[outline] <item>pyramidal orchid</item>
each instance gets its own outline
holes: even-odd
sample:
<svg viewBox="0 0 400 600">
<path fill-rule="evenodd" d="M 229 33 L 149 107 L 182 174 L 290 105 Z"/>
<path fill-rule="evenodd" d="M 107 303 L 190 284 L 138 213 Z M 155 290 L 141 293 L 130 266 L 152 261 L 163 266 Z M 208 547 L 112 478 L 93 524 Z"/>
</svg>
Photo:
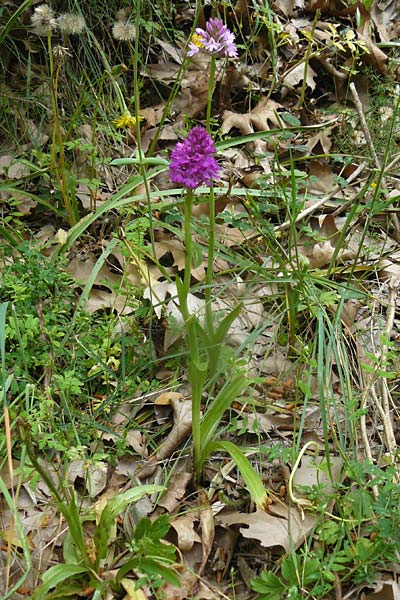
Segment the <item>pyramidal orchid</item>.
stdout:
<svg viewBox="0 0 400 600">
<path fill-rule="evenodd" d="M 185 187 L 192 190 L 203 184 L 210 185 L 217 176 L 220 169 L 214 156 L 216 149 L 212 140 L 205 128 L 198 126 L 192 129 L 185 140 L 177 143 L 171 155 L 170 169 L 170 176 L 172 181 Z"/>
<path fill-rule="evenodd" d="M 196 28 L 195 32 L 189 44 L 188 56 L 193 56 L 199 53 L 201 49 L 216 57 L 222 57 L 237 58 L 238 54 L 237 46 L 234 41 L 234 35 L 219 18 L 210 18 L 206 25 L 206 29 Z"/>
</svg>

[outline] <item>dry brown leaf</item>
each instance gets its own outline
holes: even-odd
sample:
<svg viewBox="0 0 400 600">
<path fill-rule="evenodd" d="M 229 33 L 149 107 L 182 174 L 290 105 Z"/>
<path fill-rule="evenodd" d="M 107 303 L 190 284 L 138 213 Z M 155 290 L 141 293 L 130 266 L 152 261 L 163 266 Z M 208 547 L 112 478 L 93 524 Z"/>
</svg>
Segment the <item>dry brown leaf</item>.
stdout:
<svg viewBox="0 0 400 600">
<path fill-rule="evenodd" d="M 283 76 L 283 84 L 289 88 L 293 88 L 302 83 L 305 76 L 307 86 L 314 90 L 316 86 L 316 82 L 314 80 L 317 76 L 317 74 L 307 62 L 303 61 L 287 71 Z"/>
<path fill-rule="evenodd" d="M 108 464 L 102 461 L 88 462 L 81 459 L 78 459 L 70 462 L 68 469 L 68 481 L 73 484 L 78 477 L 84 481 L 86 489 L 90 498 L 93 498 L 99 495 L 105 488 L 107 484 L 108 470 Z"/>
<path fill-rule="evenodd" d="M 384 259 L 378 263 L 377 268 L 379 271 L 379 276 L 382 281 L 386 281 L 391 279 L 393 277 L 400 277 L 400 265 L 398 262 L 394 262 L 388 259 Z"/>
<path fill-rule="evenodd" d="M 204 580 L 200 580 L 196 573 L 192 571 L 186 570 L 181 574 L 180 582 L 182 587 L 178 588 L 168 584 L 161 589 L 168 600 L 221 600 L 221 594 L 218 590 L 214 591 L 208 586 L 206 584 Z"/>
<path fill-rule="evenodd" d="M 256 512 L 248 514 L 235 511 L 225 511 L 216 515 L 216 522 L 221 525 L 225 526 L 236 525 L 238 524 L 248 526 L 240 528 L 241 535 L 246 538 L 259 540 L 262 546 L 267 547 L 281 546 L 289 553 L 292 544 L 296 549 L 306 541 L 308 535 L 319 519 L 313 515 L 306 513 L 303 521 L 299 512 L 294 508 L 290 509 L 283 504 L 273 504 L 269 507 L 272 512 L 265 512 L 259 509 Z"/>
<path fill-rule="evenodd" d="M 85 284 L 91 275 L 95 266 L 97 259 L 94 254 L 90 253 L 85 256 L 85 260 L 78 256 L 74 258 L 68 263 L 67 268 L 68 271 L 76 281 Z M 116 287 L 119 287 L 121 280 L 121 276 L 114 273 L 108 269 L 106 264 L 103 264 L 98 272 L 94 281 L 94 284 L 105 286 L 111 290 Z"/>
<path fill-rule="evenodd" d="M 282 502 L 275 502 L 269 508 L 269 512 L 265 512 L 258 509 L 255 513 L 248 514 L 240 513 L 228 510 L 218 514 L 215 518 L 219 524 L 226 526 L 237 524 L 248 525 L 248 528 L 240 528 L 242 535 L 247 538 L 258 539 L 264 547 L 282 546 L 288 553 L 292 545 L 296 548 L 306 541 L 308 535 L 318 521 L 318 517 L 306 512 L 302 514 L 293 506 L 289 507 Z M 322 483 L 325 494 L 329 495 L 333 490 L 333 486 L 341 477 L 342 461 L 340 457 L 330 456 L 332 480 L 327 472 L 321 468 L 322 463 L 326 463 L 325 458 L 306 455 L 302 458 L 301 465 L 294 475 L 294 488 L 293 492 L 296 498 L 303 499 L 301 493 L 297 491 L 296 486 L 310 486 Z"/>
<path fill-rule="evenodd" d="M 147 66 L 153 80 L 154 79 L 160 81 L 166 84 L 175 83 L 177 74 L 180 68 L 180 65 L 174 62 L 167 62 L 165 63 L 159 63 L 151 64 Z"/>
<path fill-rule="evenodd" d="M 127 296 L 118 295 L 113 292 L 107 292 L 103 290 L 92 289 L 85 305 L 85 310 L 91 313 L 107 308 L 117 311 L 117 313 L 123 315 L 130 314 L 133 310 L 127 304 Z"/>
<path fill-rule="evenodd" d="M 192 474 L 187 472 L 174 472 L 168 483 L 168 488 L 163 494 L 158 503 L 158 505 L 166 509 L 170 515 L 178 506 L 185 494 L 187 485 L 192 478 Z"/>
<path fill-rule="evenodd" d="M 279 4 L 275 5 L 277 9 L 281 10 L 286 17 L 292 17 L 297 8 L 301 10 L 304 8 L 305 0 L 279 0 Z"/>
<path fill-rule="evenodd" d="M 191 550 L 195 542 L 202 542 L 198 534 L 195 530 L 195 524 L 198 520 L 196 515 L 193 513 L 189 513 L 170 520 L 171 522 L 171 527 L 177 532 L 177 547 L 183 552 L 187 552 Z"/>
<path fill-rule="evenodd" d="M 140 430 L 132 429 L 127 432 L 126 437 L 126 441 L 127 445 L 131 447 L 140 457 L 146 458 L 148 455 L 147 447 L 143 433 Z"/>
<path fill-rule="evenodd" d="M 191 399 L 184 399 L 170 398 L 170 404 L 173 409 L 173 426 L 167 437 L 165 439 L 160 446 L 156 454 L 156 460 L 161 460 L 170 456 L 191 431 L 192 423 L 192 404 Z"/>
<path fill-rule="evenodd" d="M 252 134 L 256 130 L 262 131 L 270 129 L 271 123 L 274 128 L 280 128 L 285 126 L 281 118 L 279 117 L 278 110 L 284 107 L 280 103 L 276 102 L 269 98 L 262 98 L 257 104 L 249 113 L 243 114 L 226 111 L 223 113 L 221 129 L 222 134 L 228 134 L 232 128 L 237 128 L 242 135 Z"/>
<path fill-rule="evenodd" d="M 205 492 L 200 492 L 199 497 L 200 506 L 199 513 L 201 532 L 201 539 L 203 554 L 202 561 L 198 571 L 199 574 L 202 574 L 210 554 L 213 545 L 215 533 L 214 517 L 212 508 L 211 507 L 207 496 Z"/>
<path fill-rule="evenodd" d="M 368 50 L 368 53 L 363 53 L 361 56 L 361 60 L 367 64 L 372 66 L 378 70 L 381 74 L 385 75 L 387 72 L 387 64 L 388 58 L 386 54 L 372 41 L 368 33 L 368 31 L 364 26 L 364 32 L 358 31 L 357 32 L 358 39 L 364 42 Z"/>
<path fill-rule="evenodd" d="M 400 600 L 400 587 L 398 582 L 394 580 L 384 580 L 382 581 L 377 581 L 368 585 L 369 588 L 373 588 L 375 590 L 372 592 L 362 592 L 359 600 Z"/>
<path fill-rule="evenodd" d="M 390 0 L 383 2 L 380 0 L 373 0 L 370 10 L 370 15 L 376 27 L 382 42 L 385 42 L 400 38 L 400 8 L 399 3 L 395 0 Z"/>
<path fill-rule="evenodd" d="M 335 126 L 330 126 L 318 132 L 314 135 L 309 138 L 306 145 L 310 152 L 318 145 L 319 143 L 321 147 L 324 154 L 329 154 L 332 144 L 331 136 Z M 311 161 L 310 166 L 312 165 L 314 161 Z"/>
<path fill-rule="evenodd" d="M 154 403 L 154 404 L 159 405 L 169 405 L 171 404 L 171 400 L 179 400 L 183 399 L 184 395 L 178 392 L 163 392 L 155 398 Z"/>
<path fill-rule="evenodd" d="M 335 175 L 330 164 L 317 160 L 310 162 L 308 173 L 311 179 L 308 187 L 309 192 L 318 195 L 326 195 L 336 187 Z"/>
<path fill-rule="evenodd" d="M 343 464 L 343 460 L 337 456 L 330 456 L 330 468 L 332 477 L 331 481 L 329 474 L 322 467 L 322 465 L 326 465 L 326 458 L 318 456 L 316 457 L 306 454 L 302 458 L 300 467 L 296 471 L 294 478 L 294 487 L 299 486 L 304 486 L 323 485 L 323 494 L 328 496 L 334 491 L 334 485 L 340 482 Z M 302 492 L 296 492 L 295 495 L 302 498 Z"/>
</svg>

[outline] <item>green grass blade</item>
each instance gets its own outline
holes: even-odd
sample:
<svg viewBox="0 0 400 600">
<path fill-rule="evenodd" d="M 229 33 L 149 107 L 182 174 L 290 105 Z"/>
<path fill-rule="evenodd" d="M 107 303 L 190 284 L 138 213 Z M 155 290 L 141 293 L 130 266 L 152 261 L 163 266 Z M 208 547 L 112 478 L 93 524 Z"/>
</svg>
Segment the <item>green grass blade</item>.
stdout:
<svg viewBox="0 0 400 600">
<path fill-rule="evenodd" d="M 1 476 L 0 477 L 0 490 L 7 504 L 14 521 L 18 534 L 25 561 L 25 571 L 21 577 L 10 590 L 8 590 L 2 598 L 2 600 L 8 600 L 9 598 L 13 598 L 14 594 L 22 585 L 29 575 L 32 567 L 32 562 L 27 539 L 24 532 L 22 523 L 21 523 L 17 509 L 14 505 L 13 500 Z"/>
<path fill-rule="evenodd" d="M 215 431 L 219 424 L 224 413 L 231 404 L 249 384 L 249 382 L 244 375 L 241 373 L 226 383 L 208 408 L 200 426 L 200 432 L 202 445 L 203 449 L 211 439 Z M 206 456 L 204 456 L 201 461 L 204 462 Z"/>
</svg>

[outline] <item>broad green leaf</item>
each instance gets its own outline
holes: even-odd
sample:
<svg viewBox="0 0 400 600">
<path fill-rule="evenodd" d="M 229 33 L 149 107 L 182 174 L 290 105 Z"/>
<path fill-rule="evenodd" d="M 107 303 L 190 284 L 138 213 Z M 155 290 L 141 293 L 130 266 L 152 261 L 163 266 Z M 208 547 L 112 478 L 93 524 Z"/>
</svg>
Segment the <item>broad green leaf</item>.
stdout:
<svg viewBox="0 0 400 600">
<path fill-rule="evenodd" d="M 98 524 L 95 530 L 94 541 L 97 553 L 96 564 L 97 569 L 100 565 L 100 561 L 106 556 L 111 529 L 114 524 L 115 518 L 131 503 L 137 501 L 145 495 L 164 491 L 164 486 L 156 485 L 145 485 L 136 487 L 114 497 L 109 501 L 103 510 Z"/>
<path fill-rule="evenodd" d="M 252 466 L 248 459 L 238 447 L 231 442 L 225 441 L 213 441 L 215 442 L 210 442 L 204 450 L 204 455 L 207 456 L 211 454 L 214 450 L 223 450 L 229 454 L 234 461 L 242 476 L 248 490 L 253 500 L 262 510 L 266 510 L 270 503 L 268 495 L 265 489 L 261 478 Z"/>
<path fill-rule="evenodd" d="M 282 561 L 281 568 L 281 572 L 282 576 L 289 586 L 298 585 L 298 580 L 297 573 L 294 561 L 292 556 L 288 556 Z"/>
<path fill-rule="evenodd" d="M 139 564 L 139 557 L 135 557 L 135 558 L 129 560 L 124 563 L 120 568 L 117 573 L 116 577 L 116 581 L 119 582 L 123 579 L 126 574 L 133 570 L 138 568 Z"/>
<path fill-rule="evenodd" d="M 66 598 L 73 597 L 73 600 L 77 598 L 82 591 L 82 583 L 77 583 L 71 582 L 73 583 L 67 583 L 56 586 L 58 587 L 52 592 L 48 592 L 46 595 L 45 600 L 65 600 Z"/>
<path fill-rule="evenodd" d="M 62 563 L 64 564 L 59 564 L 52 567 L 45 572 L 42 577 L 42 583 L 35 591 L 32 597 L 33 600 L 42 600 L 50 589 L 55 588 L 59 584 L 69 578 L 87 573 L 86 567 L 78 565 L 71 565 Z"/>
<path fill-rule="evenodd" d="M 63 505 L 62 512 L 67 521 L 70 533 L 73 540 L 76 545 L 77 549 L 81 554 L 81 559 L 89 560 L 87 554 L 87 547 L 84 538 L 80 513 L 76 500 L 75 492 L 73 490 L 69 505 Z"/>
<path fill-rule="evenodd" d="M 243 304 L 239 304 L 228 314 L 223 318 L 215 332 L 214 337 L 214 343 L 221 344 L 225 338 L 226 334 L 228 333 L 229 329 L 233 322 L 239 315 L 243 307 Z"/>
<path fill-rule="evenodd" d="M 152 521 L 150 529 L 148 535 L 152 540 L 157 541 L 163 538 L 168 532 L 170 528 L 169 514 L 165 514 L 158 517 L 153 523 Z"/>
<path fill-rule="evenodd" d="M 160 564 L 156 561 L 149 558 L 142 558 L 139 564 L 140 570 L 149 575 L 157 575 L 163 579 L 167 582 L 177 587 L 180 587 L 180 580 L 173 569 Z"/>
<path fill-rule="evenodd" d="M 231 404 L 249 384 L 249 383 L 245 376 L 241 373 L 225 384 L 208 408 L 200 426 L 201 438 L 203 449 L 212 438 L 214 433 L 218 426 L 224 413 Z"/>
</svg>

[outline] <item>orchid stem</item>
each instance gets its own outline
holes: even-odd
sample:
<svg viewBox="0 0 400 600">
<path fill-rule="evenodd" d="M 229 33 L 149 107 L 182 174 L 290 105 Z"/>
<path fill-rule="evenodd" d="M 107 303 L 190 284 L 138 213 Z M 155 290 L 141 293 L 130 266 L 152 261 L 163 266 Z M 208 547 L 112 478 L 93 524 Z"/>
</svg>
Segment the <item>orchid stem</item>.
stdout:
<svg viewBox="0 0 400 600">
<path fill-rule="evenodd" d="M 190 315 L 188 308 L 188 295 L 190 290 L 192 259 L 192 241 L 191 220 L 193 201 L 193 192 L 191 189 L 187 189 L 187 195 L 184 204 L 184 231 L 185 253 L 184 276 L 183 282 L 184 296 L 184 305 L 181 306 L 181 311 L 186 325 L 187 325 Z"/>
<path fill-rule="evenodd" d="M 192 259 L 192 238 L 191 221 L 193 201 L 193 189 L 187 189 L 187 194 L 184 206 L 184 228 L 185 250 L 185 263 L 183 283 L 183 292 L 180 296 L 180 311 L 184 319 L 187 337 L 189 354 L 188 352 L 189 379 L 192 397 L 192 426 L 193 448 L 194 479 L 196 484 L 200 483 L 201 475 L 201 461 L 202 445 L 200 428 L 201 418 L 201 401 L 205 377 L 207 373 L 207 364 L 202 364 L 200 360 L 200 354 L 196 328 L 196 316 L 190 314 L 188 303 L 188 298 L 190 291 Z"/>
<path fill-rule="evenodd" d="M 216 58 L 213 54 L 211 58 L 209 80 L 207 101 L 206 118 L 206 129 L 211 136 L 211 112 L 213 95 L 215 82 L 216 62 Z"/>
<path fill-rule="evenodd" d="M 212 304 L 212 289 L 213 269 L 215 245 L 215 203 L 214 188 L 212 184 L 210 187 L 209 208 L 209 229 L 208 252 L 208 257 L 207 270 L 205 284 L 205 298 L 206 324 L 210 338 L 213 337 L 214 330 Z M 214 90 L 216 66 L 216 59 L 213 55 L 211 58 L 210 71 L 206 117 L 206 126 L 208 133 L 211 133 L 211 113 L 212 99 Z M 213 343 L 212 338 L 210 343 Z"/>
</svg>

